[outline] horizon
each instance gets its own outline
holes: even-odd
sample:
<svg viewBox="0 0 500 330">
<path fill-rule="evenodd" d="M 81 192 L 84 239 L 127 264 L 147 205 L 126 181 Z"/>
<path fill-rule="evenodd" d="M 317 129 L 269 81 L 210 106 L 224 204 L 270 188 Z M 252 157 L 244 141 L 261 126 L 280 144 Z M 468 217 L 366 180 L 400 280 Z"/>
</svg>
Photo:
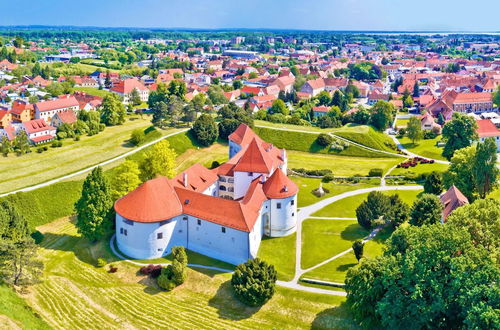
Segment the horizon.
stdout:
<svg viewBox="0 0 500 330">
<path fill-rule="evenodd" d="M 88 0 L 85 5 L 59 0 L 49 0 L 44 2 L 32 1 L 21 3 L 10 2 L 3 5 L 4 12 L 10 13 L 2 19 L 3 27 L 38 26 L 64 27 L 71 26 L 82 28 L 96 27 L 101 28 L 167 29 L 178 30 L 190 29 L 201 30 L 267 30 L 373 32 L 468 32 L 473 33 L 500 32 L 500 26 L 495 15 L 500 10 L 500 1 L 487 0 L 480 6 L 471 6 L 463 0 L 445 0 L 438 2 L 431 0 L 423 0 L 417 6 L 407 3 L 399 3 L 394 0 L 383 0 L 375 2 L 368 0 L 318 0 L 308 3 L 292 0 L 287 1 L 281 0 L 271 1 L 255 0 L 251 3 L 239 0 L 219 0 L 215 1 L 195 0 L 184 2 L 177 0 L 144 0 L 139 4 L 132 0 L 112 0 L 106 1 Z"/>
</svg>

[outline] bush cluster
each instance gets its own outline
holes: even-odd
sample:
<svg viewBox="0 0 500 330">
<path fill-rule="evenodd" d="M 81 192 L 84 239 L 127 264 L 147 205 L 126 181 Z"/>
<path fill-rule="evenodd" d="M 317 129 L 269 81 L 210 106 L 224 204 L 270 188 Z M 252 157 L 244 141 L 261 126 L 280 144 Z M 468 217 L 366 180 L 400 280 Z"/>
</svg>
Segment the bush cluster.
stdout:
<svg viewBox="0 0 500 330">
<path fill-rule="evenodd" d="M 326 147 L 331 145 L 333 141 L 333 137 L 330 135 L 325 133 L 321 133 L 317 138 L 316 140 L 317 144 L 321 146 Z"/>
<path fill-rule="evenodd" d="M 141 267 L 139 271 L 141 274 L 149 276 L 152 278 L 158 278 L 160 275 L 163 267 L 161 265 L 157 265 L 149 264 L 149 265 Z"/>
<path fill-rule="evenodd" d="M 370 169 L 368 176 L 371 177 L 382 177 L 383 175 L 383 169 L 377 168 L 372 168 L 374 169 Z"/>
<path fill-rule="evenodd" d="M 231 284 L 234 290 L 236 296 L 240 301 L 249 306 L 260 306 L 267 302 L 275 293 L 275 285 L 277 278 L 277 273 L 273 265 L 270 265 L 258 258 L 252 260 L 248 260 L 246 263 L 238 265 L 231 279 Z"/>
<path fill-rule="evenodd" d="M 54 148 L 62 147 L 63 144 L 62 141 L 54 141 L 53 143 L 52 141 L 51 147 Z"/>
<path fill-rule="evenodd" d="M 172 247 L 172 254 L 174 259 L 171 264 L 166 267 L 161 269 L 161 273 L 157 278 L 157 283 L 159 287 L 165 290 L 170 291 L 175 288 L 175 287 L 184 283 L 187 277 L 187 267 L 188 259 L 184 247 L 180 246 Z"/>
<path fill-rule="evenodd" d="M 309 170 L 302 168 L 293 168 L 292 171 L 293 171 L 300 174 L 310 176 L 315 176 L 322 177 L 329 174 L 332 174 L 332 171 L 329 169 Z"/>
</svg>

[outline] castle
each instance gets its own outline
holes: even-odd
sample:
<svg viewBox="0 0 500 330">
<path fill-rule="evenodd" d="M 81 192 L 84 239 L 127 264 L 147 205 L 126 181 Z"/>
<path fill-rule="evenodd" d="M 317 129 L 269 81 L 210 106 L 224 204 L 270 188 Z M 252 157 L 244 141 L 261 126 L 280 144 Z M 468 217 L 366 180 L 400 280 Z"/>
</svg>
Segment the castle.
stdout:
<svg viewBox="0 0 500 330">
<path fill-rule="evenodd" d="M 279 237 L 288 235 L 296 231 L 298 186 L 287 177 L 287 156 L 286 151 L 262 140 L 246 124 L 241 124 L 229 137 L 229 161 L 214 169 L 208 169 L 197 163 L 174 178 L 158 177 L 148 181 L 115 202 L 116 218 L 116 241 L 119 249 L 128 256 L 139 259 L 157 258 L 169 254 L 172 246 L 183 246 L 192 251 L 233 264 L 239 264 L 256 257 L 263 236 Z"/>
</svg>

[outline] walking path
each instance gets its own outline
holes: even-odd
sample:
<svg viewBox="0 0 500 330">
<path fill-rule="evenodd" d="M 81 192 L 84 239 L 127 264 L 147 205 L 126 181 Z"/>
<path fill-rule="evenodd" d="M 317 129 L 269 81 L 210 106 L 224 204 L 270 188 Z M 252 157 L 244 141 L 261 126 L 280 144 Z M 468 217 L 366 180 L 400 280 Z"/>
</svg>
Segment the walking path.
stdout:
<svg viewBox="0 0 500 330">
<path fill-rule="evenodd" d="M 434 162 L 444 164 L 450 165 L 450 162 L 441 160 L 435 159 L 430 158 L 421 156 L 410 151 L 404 147 L 394 135 L 389 135 L 393 140 L 401 151 L 405 153 L 408 156 L 404 156 L 407 157 L 409 156 L 413 158 L 415 157 L 426 158 L 424 159 L 434 160 Z"/>
<path fill-rule="evenodd" d="M 129 156 L 150 146 L 162 140 L 167 138 L 187 131 L 190 128 L 186 128 L 166 135 L 145 144 L 132 150 L 120 155 L 110 159 L 89 167 L 83 169 L 48 181 L 23 188 L 12 191 L 6 193 L 0 194 L 0 197 L 2 197 L 19 192 L 25 192 L 30 191 L 47 186 L 79 175 L 90 171 L 99 166 L 104 166 L 111 163 Z"/>
</svg>

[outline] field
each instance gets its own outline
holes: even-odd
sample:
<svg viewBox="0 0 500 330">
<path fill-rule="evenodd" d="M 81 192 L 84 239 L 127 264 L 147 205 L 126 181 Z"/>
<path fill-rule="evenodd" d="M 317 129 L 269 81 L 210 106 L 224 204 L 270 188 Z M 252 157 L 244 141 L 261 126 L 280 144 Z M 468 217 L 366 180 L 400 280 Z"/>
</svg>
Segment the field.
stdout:
<svg viewBox="0 0 500 330">
<path fill-rule="evenodd" d="M 416 178 L 419 175 L 425 173 L 430 173 L 435 171 L 438 172 L 443 172 L 448 169 L 449 165 L 445 164 L 437 163 L 432 164 L 420 164 L 416 166 L 407 169 L 401 168 L 396 168 L 389 174 L 392 176 L 403 176 L 412 177 Z"/>
<path fill-rule="evenodd" d="M 355 218 L 356 216 L 355 209 L 365 200 L 368 195 L 367 193 L 348 197 L 333 203 L 327 206 L 313 214 L 313 216 L 324 217 L 348 217 Z M 422 190 L 408 191 L 395 191 L 385 191 L 384 194 L 391 195 L 397 193 L 404 202 L 411 206 L 418 195 Z"/>
<path fill-rule="evenodd" d="M 352 144 L 348 146 L 343 151 L 337 151 L 333 149 L 319 145 L 316 141 L 319 133 L 312 131 L 310 133 L 306 132 L 287 131 L 275 130 L 269 128 L 259 127 L 255 127 L 255 132 L 264 140 L 272 143 L 279 148 L 284 148 L 288 150 L 292 150 L 315 153 L 327 154 L 341 156 L 370 157 L 382 157 L 389 158 L 393 156 L 366 149 Z M 356 133 L 356 137 L 358 138 L 361 136 Z"/>
<path fill-rule="evenodd" d="M 295 273 L 296 251 L 296 233 L 285 237 L 272 238 L 264 237 L 259 248 L 258 257 L 273 265 L 277 271 L 279 280 L 288 281 L 293 279 Z"/>
<path fill-rule="evenodd" d="M 412 152 L 423 157 L 432 158 L 430 159 L 447 160 L 442 155 L 443 147 L 437 147 L 435 144 L 441 140 L 441 136 L 439 136 L 434 139 L 423 139 L 419 141 L 414 144 L 412 142 L 409 138 L 405 137 L 399 139 L 400 143 L 407 149 Z"/>
<path fill-rule="evenodd" d="M 9 287 L 2 284 L 0 287 L 0 329 L 19 329 L 23 328 L 28 329 L 50 329 L 49 325 L 42 319 L 27 305 L 25 301 L 21 298 Z"/>
<path fill-rule="evenodd" d="M 261 308 L 249 308 L 242 305 L 233 297 L 229 283 L 230 274 L 219 274 L 209 271 L 189 270 L 188 279 L 185 284 L 171 292 L 160 291 L 150 279 L 137 275 L 138 267 L 122 261 L 115 261 L 105 242 L 90 244 L 78 236 L 72 223 L 65 219 L 38 228 L 45 234 L 40 253 L 46 264 L 43 282 L 30 288 L 30 292 L 23 296 L 31 307 L 56 329 L 79 328 L 101 328 L 112 329 L 135 328 L 237 328 L 305 328 L 310 326 L 324 328 L 355 328 L 345 307 L 340 306 L 345 298 L 333 296 L 320 295 L 278 288 L 274 297 Z M 115 274 L 108 273 L 105 268 L 93 267 L 96 257 L 104 257 L 119 269 Z"/>
<path fill-rule="evenodd" d="M 318 188 L 321 182 L 321 179 L 294 176 L 290 178 L 296 183 L 299 188 L 298 201 L 298 208 L 310 205 L 319 201 L 325 198 L 331 197 L 345 192 L 364 188 L 373 187 L 379 185 L 380 183 L 378 179 L 370 179 L 370 181 L 356 184 L 354 183 L 336 183 L 338 182 L 323 183 L 323 187 L 329 190 L 330 192 L 321 197 L 316 197 L 312 192 L 313 190 Z"/>
<path fill-rule="evenodd" d="M 371 126 L 350 124 L 337 129 L 333 133 L 337 135 L 366 146 L 376 149 L 391 152 L 395 152 L 395 145 L 391 138 L 383 133 L 375 131 Z"/>
<path fill-rule="evenodd" d="M 151 125 L 147 118 L 129 117 L 124 125 L 107 127 L 103 132 L 93 136 L 82 136 L 80 141 L 74 141 L 70 139 L 64 139 L 62 148 L 51 148 L 40 154 L 33 150 L 31 153 L 18 156 L 11 154 L 7 157 L 0 157 L 0 166 L 2 170 L 0 174 L 0 192 L 7 192 L 53 179 L 69 174 L 104 161 L 129 151 L 135 148 L 128 142 L 131 132 L 135 129 L 145 129 Z M 157 137 L 175 131 L 171 130 L 160 131 L 154 130 L 150 133 Z"/>
<path fill-rule="evenodd" d="M 404 119 L 398 118 L 396 121 L 396 127 L 399 128 L 403 128 L 407 127 L 409 120 L 410 119 Z"/>
<path fill-rule="evenodd" d="M 302 250 L 301 267 L 304 269 L 311 267 L 350 248 L 354 241 L 365 237 L 369 234 L 369 230 L 364 229 L 358 224 L 356 220 L 341 220 L 319 219 L 306 219 L 302 225 Z"/>
<path fill-rule="evenodd" d="M 106 90 L 100 90 L 96 88 L 90 87 L 75 87 L 74 89 L 77 91 L 81 91 L 94 96 L 104 97 L 109 94 L 111 94 L 112 93 Z"/>
<path fill-rule="evenodd" d="M 321 154 L 315 154 L 304 152 L 296 151 L 288 151 L 289 162 L 288 163 L 289 168 L 323 169 L 332 169 L 334 176 L 367 176 L 371 168 L 379 168 L 383 169 L 384 173 L 386 172 L 395 165 L 401 162 L 401 158 L 376 158 L 354 157 L 341 156 Z"/>
</svg>

